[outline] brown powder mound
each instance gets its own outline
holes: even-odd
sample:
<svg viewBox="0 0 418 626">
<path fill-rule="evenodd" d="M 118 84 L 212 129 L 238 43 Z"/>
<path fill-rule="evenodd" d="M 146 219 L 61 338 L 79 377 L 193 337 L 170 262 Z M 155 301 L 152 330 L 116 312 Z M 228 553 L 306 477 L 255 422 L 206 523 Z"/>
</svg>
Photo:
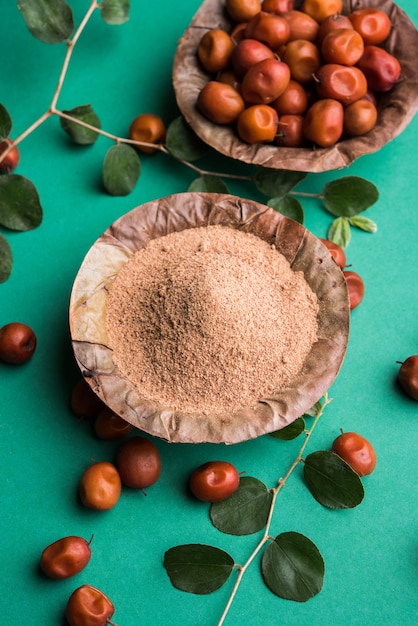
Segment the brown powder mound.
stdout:
<svg viewBox="0 0 418 626">
<path fill-rule="evenodd" d="M 284 256 L 266 242 L 253 235 L 222 226 L 210 226 L 177 232 L 153 240 L 144 248 L 135 253 L 118 274 L 110 289 L 107 313 L 107 329 L 114 362 L 145 399 L 159 402 L 183 412 L 222 413 L 253 404 L 258 400 L 289 384 L 299 371 L 316 338 L 318 305 L 316 297 L 305 280 L 302 272 L 293 272 Z"/>
</svg>

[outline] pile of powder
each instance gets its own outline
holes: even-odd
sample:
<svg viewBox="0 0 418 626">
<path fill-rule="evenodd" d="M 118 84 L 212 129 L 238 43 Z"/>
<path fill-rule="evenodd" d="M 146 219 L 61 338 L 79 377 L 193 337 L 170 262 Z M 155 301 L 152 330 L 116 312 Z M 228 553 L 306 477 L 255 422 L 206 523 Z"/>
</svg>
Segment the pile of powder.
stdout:
<svg viewBox="0 0 418 626">
<path fill-rule="evenodd" d="M 117 275 L 109 291 L 106 323 L 114 363 L 144 399 L 161 402 L 179 411 L 219 414 L 249 405 L 285 386 L 296 376 L 316 339 L 318 303 L 302 272 L 294 272 L 285 258 L 277 249 L 254 235 L 223 226 L 209 226 L 176 232 L 150 241 L 148 245 L 134 254 Z"/>
</svg>

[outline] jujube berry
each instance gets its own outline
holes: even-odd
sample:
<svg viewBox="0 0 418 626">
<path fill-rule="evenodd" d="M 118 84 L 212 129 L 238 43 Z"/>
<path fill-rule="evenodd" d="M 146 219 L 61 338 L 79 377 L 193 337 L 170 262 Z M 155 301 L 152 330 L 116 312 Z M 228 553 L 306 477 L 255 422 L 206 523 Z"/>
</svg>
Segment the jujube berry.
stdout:
<svg viewBox="0 0 418 626">
<path fill-rule="evenodd" d="M 399 81 L 401 72 L 401 65 L 397 59 L 383 48 L 379 46 L 371 45 L 366 45 L 362 56 L 357 63 L 357 67 L 363 72 L 367 80 L 368 88 L 377 92 L 384 92 L 388 91 Z"/>
<path fill-rule="evenodd" d="M 20 159 L 20 154 L 19 150 L 17 146 L 13 146 L 5 156 L 0 162 L 0 174 L 9 174 L 15 170 L 19 163 Z M 8 138 L 0 142 L 0 157 L 13 143 L 11 139 Z"/>
<path fill-rule="evenodd" d="M 261 11 L 250 20 L 247 25 L 245 31 L 245 37 L 251 38 L 260 41 L 273 50 L 277 49 L 288 41 L 289 37 L 290 29 L 289 25 L 285 18 L 274 14 Z"/>
<path fill-rule="evenodd" d="M 262 5 L 261 0 L 225 0 L 225 7 L 227 12 L 232 19 L 236 22 L 247 22 L 258 13 L 261 11 L 261 7 Z"/>
<path fill-rule="evenodd" d="M 294 0 L 263 0 L 262 7 L 263 11 L 264 11 L 280 15 L 280 14 L 294 9 Z"/>
<path fill-rule="evenodd" d="M 231 65 L 238 78 L 242 78 L 248 70 L 251 67 L 257 63 L 268 58 L 273 59 L 274 55 L 273 51 L 267 46 L 261 42 L 250 38 L 245 38 L 237 44 L 231 56 Z"/>
<path fill-rule="evenodd" d="M 340 29 L 354 28 L 348 16 L 342 15 L 341 13 L 337 13 L 329 16 L 322 22 L 319 28 L 317 37 L 316 41 L 318 46 L 320 46 L 324 38 L 330 31 L 334 31 Z"/>
<path fill-rule="evenodd" d="M 363 97 L 344 108 L 344 132 L 351 136 L 362 136 L 372 130 L 376 124 L 378 115 L 376 105 L 370 100 Z"/>
<path fill-rule="evenodd" d="M 244 109 L 239 116 L 237 120 L 237 132 L 239 137 L 248 144 L 261 143 L 271 143 L 276 136 L 279 119 L 277 112 L 270 106 L 263 103 L 258 105 L 254 105 Z"/>
<path fill-rule="evenodd" d="M 304 87 L 296 81 L 291 79 L 284 92 L 275 100 L 270 105 L 276 110 L 279 115 L 303 115 L 308 107 L 308 96 Z"/>
<path fill-rule="evenodd" d="M 371 44 L 375 45 L 382 44 L 389 35 L 391 28 L 391 22 L 389 16 L 382 10 L 375 8 L 363 8 L 351 12 L 349 18 L 354 28 L 362 37 L 365 44 L 367 45 Z"/>
<path fill-rule="evenodd" d="M 36 349 L 37 341 L 35 333 L 32 328 L 25 324 L 20 322 L 11 322 L 0 328 L 0 360 L 13 365 L 22 364 L 28 361 L 33 355 Z"/>
<path fill-rule="evenodd" d="M 336 63 L 350 66 L 355 65 L 364 53 L 364 43 L 360 34 L 352 28 L 336 29 L 329 32 L 323 39 L 321 45 L 321 54 L 326 63 Z"/>
<path fill-rule="evenodd" d="M 412 355 L 402 362 L 398 372 L 398 380 L 400 385 L 407 395 L 413 399 L 418 401 L 418 355 Z"/>
<path fill-rule="evenodd" d="M 164 141 L 166 133 L 166 128 L 163 120 L 159 115 L 151 113 L 142 113 L 135 118 L 132 122 L 129 129 L 129 138 L 135 141 L 153 144 L 159 144 Z M 138 145 L 137 149 L 145 153 L 150 154 L 157 152 L 157 148 L 153 148 L 150 146 L 144 146 Z"/>
<path fill-rule="evenodd" d="M 286 147 L 300 147 L 304 145 L 305 141 L 304 133 L 303 131 L 304 119 L 302 115 L 283 115 L 279 117 L 279 121 L 277 127 L 276 136 L 274 142 L 276 145 Z"/>
<path fill-rule="evenodd" d="M 368 89 L 363 99 L 365 99 L 373 103 L 377 109 L 378 104 L 378 100 L 376 95 L 372 90 Z"/>
<path fill-rule="evenodd" d="M 342 432 L 334 441 L 332 445 L 332 451 L 342 458 L 359 476 L 364 476 L 369 474 L 375 469 L 376 463 L 376 453 L 371 443 L 361 435 L 353 432 Z"/>
<path fill-rule="evenodd" d="M 69 626 L 104 626 L 112 624 L 110 620 L 115 611 L 112 601 L 100 590 L 90 585 L 84 584 L 79 587 L 72 593 L 67 602 L 65 614 Z"/>
<path fill-rule="evenodd" d="M 120 497 L 121 491 L 121 477 L 116 467 L 112 463 L 105 461 L 94 463 L 85 470 L 80 480 L 79 487 L 79 494 L 82 504 L 87 507 L 96 510 L 108 510 L 114 507 L 117 503 Z"/>
<path fill-rule="evenodd" d="M 364 74 L 358 67 L 348 66 L 335 63 L 323 64 L 315 74 L 316 84 L 316 90 L 319 97 L 323 100 L 331 98 L 340 102 L 345 106 L 363 97 L 367 92 L 368 84 Z"/>
<path fill-rule="evenodd" d="M 82 571 L 88 563 L 91 557 L 91 540 L 88 541 L 81 537 L 77 536 L 67 536 L 57 540 L 46 547 L 41 554 L 40 563 L 41 570 L 49 577 L 55 579 L 65 579 L 75 575 Z"/>
<path fill-rule="evenodd" d="M 209 502 L 216 502 L 224 500 L 232 495 L 239 488 L 240 477 L 238 472 L 234 465 L 225 461 L 211 461 L 201 465 L 193 471 L 189 479 L 189 486 L 191 491 L 196 498 L 202 501 Z"/>
<path fill-rule="evenodd" d="M 320 238 L 320 240 L 328 249 L 338 266 L 342 269 L 346 266 L 346 255 L 344 250 L 341 246 L 334 242 L 328 239 Z"/>
<path fill-rule="evenodd" d="M 290 70 L 288 65 L 276 59 L 266 59 L 253 66 L 248 70 L 243 78 L 241 86 L 241 93 L 242 97 L 247 104 L 269 104 L 281 95 L 289 84 L 290 78 Z"/>
<path fill-rule="evenodd" d="M 230 124 L 235 121 L 245 106 L 243 99 L 239 92 L 229 84 L 214 80 L 208 82 L 199 93 L 197 101 L 197 105 L 201 113 L 210 120 L 217 124 Z"/>
<path fill-rule="evenodd" d="M 319 50 L 315 43 L 307 40 L 298 39 L 288 43 L 283 55 L 283 62 L 289 66 L 291 78 L 296 81 L 303 84 L 312 82 L 314 74 L 318 71 L 321 66 L 321 59 Z"/>
<path fill-rule="evenodd" d="M 101 408 L 105 406 L 101 399 L 95 394 L 93 390 L 84 378 L 82 377 L 78 379 L 71 392 L 70 399 L 70 409 L 75 416 L 91 418 L 95 417 Z"/>
<path fill-rule="evenodd" d="M 341 13 L 343 8 L 343 4 L 342 0 L 304 0 L 302 5 L 301 10 L 308 14 L 320 24 L 329 16 L 337 13 Z"/>
<path fill-rule="evenodd" d="M 217 75 L 217 80 L 222 83 L 226 83 L 232 87 L 237 91 L 239 91 L 240 86 L 240 82 L 237 76 L 233 70 L 224 70 Z"/>
<path fill-rule="evenodd" d="M 162 464 L 160 454 L 155 444 L 149 439 L 140 436 L 136 436 L 129 439 L 120 445 L 116 454 L 116 466 L 120 474 L 123 484 L 129 487 L 142 490 L 154 484 L 160 476 Z"/>
<path fill-rule="evenodd" d="M 349 270 L 345 270 L 343 273 L 347 286 L 348 291 L 349 301 L 350 310 L 352 310 L 358 306 L 364 298 L 365 288 L 363 280 L 359 274 L 353 271 Z"/>
<path fill-rule="evenodd" d="M 318 22 L 309 15 L 299 10 L 290 10 L 290 11 L 283 13 L 283 17 L 288 21 L 290 29 L 289 36 L 289 41 L 296 40 L 306 40 L 315 42 L 320 27 Z"/>
<path fill-rule="evenodd" d="M 118 440 L 123 438 L 133 431 L 134 426 L 122 418 L 108 407 L 104 405 L 97 414 L 94 420 L 94 430 L 97 437 L 102 440 Z"/>
<path fill-rule="evenodd" d="M 222 29 L 211 29 L 202 36 L 197 49 L 197 53 L 199 60 L 204 68 L 209 72 L 218 72 L 224 69 L 228 66 L 232 52 L 234 49 L 234 43 L 230 35 Z"/>
<path fill-rule="evenodd" d="M 246 22 L 242 22 L 237 24 L 233 27 L 233 28 L 230 33 L 231 38 L 235 45 L 237 45 L 243 38 L 244 40 L 245 34 Z"/>
<path fill-rule="evenodd" d="M 304 134 L 306 139 L 319 146 L 326 148 L 335 144 L 339 139 L 343 132 L 343 121 L 344 113 L 342 104 L 335 99 L 329 98 L 324 98 L 313 103 L 306 113 L 304 124 Z"/>
</svg>

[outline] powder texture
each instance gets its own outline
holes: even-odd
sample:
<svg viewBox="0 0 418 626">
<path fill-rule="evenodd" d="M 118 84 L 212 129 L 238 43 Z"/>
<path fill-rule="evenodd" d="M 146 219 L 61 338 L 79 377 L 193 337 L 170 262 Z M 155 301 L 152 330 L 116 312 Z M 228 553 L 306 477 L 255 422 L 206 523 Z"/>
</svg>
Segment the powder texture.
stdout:
<svg viewBox="0 0 418 626">
<path fill-rule="evenodd" d="M 210 226 L 177 232 L 150 241 L 148 245 L 134 254 L 119 272 L 110 288 L 107 312 L 107 329 L 114 362 L 145 399 L 161 402 L 179 411 L 219 414 L 250 405 L 289 384 L 299 372 L 307 355 L 316 339 L 318 303 L 302 272 L 294 272 L 283 255 L 257 236 L 223 226 Z"/>
</svg>

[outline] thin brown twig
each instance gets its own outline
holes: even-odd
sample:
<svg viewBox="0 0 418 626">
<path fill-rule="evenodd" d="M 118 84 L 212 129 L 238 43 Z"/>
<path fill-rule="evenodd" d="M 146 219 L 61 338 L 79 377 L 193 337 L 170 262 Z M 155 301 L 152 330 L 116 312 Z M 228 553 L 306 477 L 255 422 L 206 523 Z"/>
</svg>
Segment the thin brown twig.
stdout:
<svg viewBox="0 0 418 626">
<path fill-rule="evenodd" d="M 51 102 L 50 109 L 51 113 L 55 113 L 56 105 L 64 83 L 74 48 L 77 42 L 93 13 L 99 6 L 95 0 L 92 1 L 86 13 L 80 23 L 72 38 L 67 41 L 67 50 L 58 80 L 58 82 Z"/>
</svg>

